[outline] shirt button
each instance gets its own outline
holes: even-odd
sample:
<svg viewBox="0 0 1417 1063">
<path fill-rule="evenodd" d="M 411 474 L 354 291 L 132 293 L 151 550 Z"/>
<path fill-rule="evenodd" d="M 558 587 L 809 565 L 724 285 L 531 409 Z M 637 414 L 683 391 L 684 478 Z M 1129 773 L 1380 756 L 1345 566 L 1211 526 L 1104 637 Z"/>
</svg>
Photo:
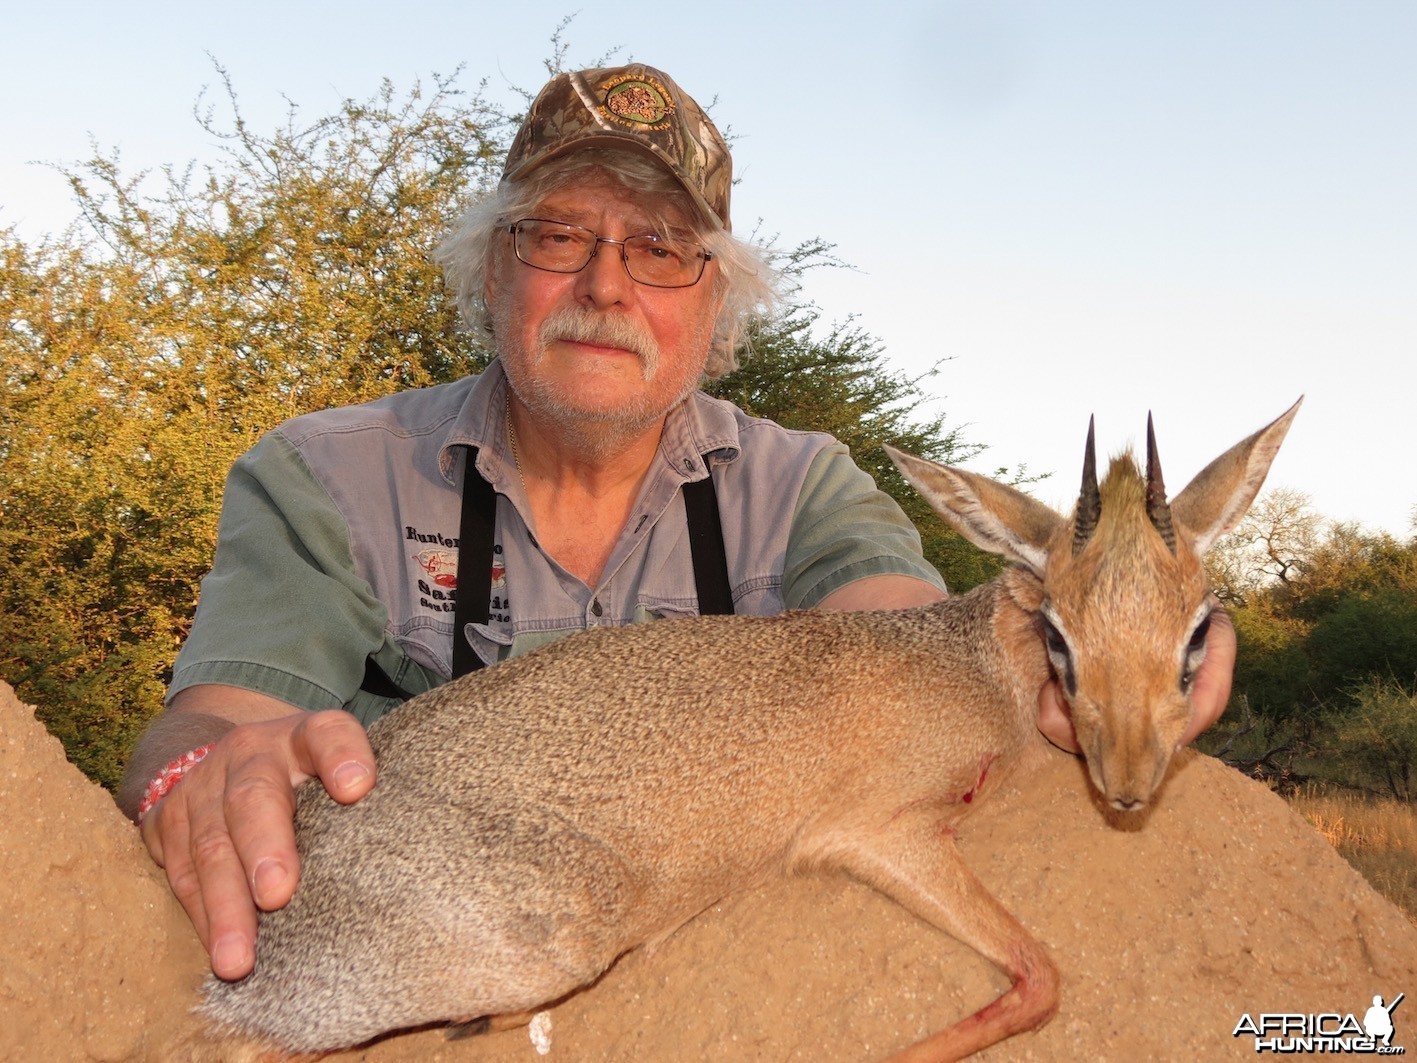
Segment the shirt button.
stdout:
<svg viewBox="0 0 1417 1063">
<path fill-rule="evenodd" d="M 597 598 L 592 600 L 591 607 L 591 612 L 597 618 L 602 616 L 603 612 L 602 607 Z"/>
</svg>

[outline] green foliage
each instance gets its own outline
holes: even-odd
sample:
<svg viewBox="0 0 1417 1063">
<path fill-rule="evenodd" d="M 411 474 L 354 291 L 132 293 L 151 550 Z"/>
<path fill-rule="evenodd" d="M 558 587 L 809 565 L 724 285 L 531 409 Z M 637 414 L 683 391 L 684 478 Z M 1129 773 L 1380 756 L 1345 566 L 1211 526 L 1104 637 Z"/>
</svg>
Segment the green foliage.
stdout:
<svg viewBox="0 0 1417 1063">
<path fill-rule="evenodd" d="M 1398 800 L 1414 800 L 1417 769 L 1417 684 L 1404 684 L 1375 678 L 1360 685 L 1353 693 L 1350 710 L 1332 720 L 1333 748 L 1349 779 L 1380 788 Z"/>
<path fill-rule="evenodd" d="M 1403 544 L 1388 534 L 1365 534 L 1351 524 L 1334 524 L 1308 558 L 1301 576 L 1296 583 L 1291 608 L 1296 616 L 1312 622 L 1335 608 L 1345 598 L 1366 596 L 1387 590 L 1398 591 L 1417 598 L 1417 538 Z"/>
<path fill-rule="evenodd" d="M 1417 680 L 1417 597 L 1399 588 L 1383 587 L 1367 593 L 1353 592 L 1339 597 L 1333 606 L 1315 622 L 1309 634 L 1306 646 L 1313 670 L 1313 690 L 1318 697 L 1327 698 L 1337 695 L 1356 678 L 1373 677 L 1407 683 Z"/>
<path fill-rule="evenodd" d="M 1231 613 L 1236 631 L 1238 650 L 1234 687 L 1237 694 L 1247 698 L 1250 708 L 1263 719 L 1270 720 L 1280 717 L 1293 718 L 1295 706 L 1306 703 L 1309 666 L 1304 651 L 1304 628 L 1279 614 L 1254 607 L 1231 608 Z"/>
</svg>

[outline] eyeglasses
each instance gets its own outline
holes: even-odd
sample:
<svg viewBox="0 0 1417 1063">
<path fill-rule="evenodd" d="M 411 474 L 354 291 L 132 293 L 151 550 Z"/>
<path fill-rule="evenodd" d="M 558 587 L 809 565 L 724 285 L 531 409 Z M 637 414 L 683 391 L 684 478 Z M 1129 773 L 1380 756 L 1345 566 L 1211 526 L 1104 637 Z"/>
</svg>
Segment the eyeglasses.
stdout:
<svg viewBox="0 0 1417 1063">
<path fill-rule="evenodd" d="M 511 224 L 507 229 L 513 236 L 515 254 L 520 261 L 535 268 L 557 273 L 575 273 L 585 268 L 597 253 L 601 243 L 618 246 L 627 272 L 634 281 L 650 286 L 666 288 L 688 287 L 698 283 L 712 254 L 696 243 L 658 235 L 638 235 L 619 240 L 609 239 L 581 226 L 541 219 L 527 218 Z"/>
</svg>

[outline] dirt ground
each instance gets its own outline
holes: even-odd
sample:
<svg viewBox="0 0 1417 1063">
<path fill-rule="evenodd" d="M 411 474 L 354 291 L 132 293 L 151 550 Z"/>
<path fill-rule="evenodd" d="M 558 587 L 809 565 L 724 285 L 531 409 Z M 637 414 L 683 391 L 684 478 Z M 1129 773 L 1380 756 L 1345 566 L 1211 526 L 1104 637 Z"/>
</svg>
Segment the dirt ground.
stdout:
<svg viewBox="0 0 1417 1063">
<path fill-rule="evenodd" d="M 1143 830 L 1118 830 L 1097 808 L 1074 758 L 1057 754 L 983 803 L 960 837 L 976 873 L 1048 948 L 1063 973 L 1063 1003 L 1053 1023 L 980 1054 L 983 1060 L 1224 1060 L 1254 1056 L 1254 1036 L 1233 1035 L 1242 1016 L 1274 1012 L 1364 1014 L 1374 995 L 1417 994 L 1417 930 L 1269 791 L 1206 757 L 1184 757 Z M 994 968 L 864 887 L 837 879 L 801 878 L 724 899 L 657 948 L 627 955 L 599 983 L 550 1011 L 549 1053 L 539 1055 L 527 1027 L 455 1041 L 426 1029 L 330 1058 L 367 1061 L 481 1060 L 878 1060 L 983 1005 L 1006 987 Z M 9 688 L 0 683 L 0 844 L 8 896 L 0 908 L 0 1060 L 160 1060 L 174 1058 L 174 1042 L 192 1030 L 205 956 L 131 827 L 104 791 L 85 780 Z M 1416 1003 L 1393 1012 L 1394 1044 L 1417 1043 Z"/>
</svg>

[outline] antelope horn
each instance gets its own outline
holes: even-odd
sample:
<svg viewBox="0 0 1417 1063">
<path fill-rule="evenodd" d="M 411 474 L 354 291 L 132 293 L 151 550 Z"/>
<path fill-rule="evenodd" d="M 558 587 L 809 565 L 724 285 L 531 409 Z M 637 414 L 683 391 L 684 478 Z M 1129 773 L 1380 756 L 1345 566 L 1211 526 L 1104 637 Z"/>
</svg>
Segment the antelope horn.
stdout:
<svg viewBox="0 0 1417 1063">
<path fill-rule="evenodd" d="M 1090 417 L 1085 453 L 1081 492 L 1077 507 L 1073 545 L 1074 556 L 1080 553 L 1095 531 L 1100 517 L 1101 503 L 1096 473 L 1096 463 L 1094 425 L 1095 417 Z"/>
<path fill-rule="evenodd" d="M 1156 446 L 1152 417 L 1149 411 L 1147 434 L 1147 471 L 1146 504 L 1149 519 L 1168 547 L 1175 553 L 1175 533 Z"/>
</svg>

